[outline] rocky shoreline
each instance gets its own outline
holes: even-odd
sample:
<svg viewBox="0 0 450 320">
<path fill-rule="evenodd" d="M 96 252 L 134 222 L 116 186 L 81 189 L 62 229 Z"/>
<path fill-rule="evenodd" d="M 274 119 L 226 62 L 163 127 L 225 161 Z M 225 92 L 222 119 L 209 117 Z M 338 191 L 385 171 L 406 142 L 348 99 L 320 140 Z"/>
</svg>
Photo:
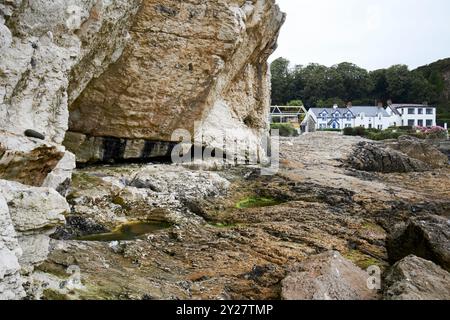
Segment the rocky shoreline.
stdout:
<svg viewBox="0 0 450 320">
<path fill-rule="evenodd" d="M 9 0 L 0 3 L 0 225 L 0 300 L 27 299 L 370 299 L 449 299 L 449 251 L 450 173 L 447 157 L 426 141 L 406 137 L 381 143 L 326 132 L 281 139 L 280 170 L 271 176 L 261 175 L 261 168 L 269 159 L 265 141 L 269 135 L 270 75 L 267 60 L 276 47 L 277 37 L 286 17 L 273 0 L 180 1 L 176 0 L 71 0 L 35 1 Z M 188 144 L 199 141 L 191 150 L 224 151 L 233 158 L 230 164 L 205 163 L 173 164 L 168 154 L 180 140 Z M 249 162 L 254 159 L 255 165 L 235 165 Z M 446 151 L 445 142 L 438 147 Z"/>
<path fill-rule="evenodd" d="M 99 166 L 77 170 L 68 197 L 71 209 L 66 218 L 71 222 L 56 233 L 67 237 L 52 240 L 49 258 L 38 267 L 36 285 L 42 282 L 54 283 L 44 290 L 35 290 L 35 298 L 96 299 L 340 299 L 449 299 L 448 264 L 449 246 L 448 217 L 450 203 L 446 186 L 450 178 L 449 168 L 445 166 L 424 172 L 386 173 L 359 171 L 345 166 L 356 148 L 361 148 L 362 139 L 330 133 L 318 133 L 297 138 L 283 139 L 281 147 L 281 168 L 279 174 L 271 177 L 260 177 L 257 168 L 239 167 L 216 172 L 200 171 L 174 165 Z M 127 241 L 89 242 L 73 240 L 79 236 L 112 230 L 119 225 L 135 221 L 169 222 L 173 226 Z M 69 280 L 66 270 L 72 265 L 79 266 L 82 289 L 60 289 L 56 284 Z M 367 290 L 368 268 L 380 270 L 379 289 Z M 237 202 L 248 199 L 274 199 L 273 204 L 238 208 Z M 322 274 L 298 272 L 309 268 L 320 268 Z M 341 273 L 336 275 L 333 268 L 326 269 L 334 264 Z M 307 284 L 322 281 L 323 285 L 316 287 Z M 417 181 L 420 174 L 422 182 Z"/>
</svg>

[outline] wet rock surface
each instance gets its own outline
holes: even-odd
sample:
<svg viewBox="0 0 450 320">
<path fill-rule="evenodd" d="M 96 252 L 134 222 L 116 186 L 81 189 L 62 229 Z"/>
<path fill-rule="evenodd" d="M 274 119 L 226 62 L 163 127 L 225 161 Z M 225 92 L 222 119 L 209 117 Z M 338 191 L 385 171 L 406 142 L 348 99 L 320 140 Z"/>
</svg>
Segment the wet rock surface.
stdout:
<svg viewBox="0 0 450 320">
<path fill-rule="evenodd" d="M 384 293 L 384 299 L 389 300 L 450 300 L 450 273 L 449 273 L 432 262 L 412 255 L 410 255 L 395 264 L 386 275 Z"/>
<path fill-rule="evenodd" d="M 88 242 L 69 240 L 51 240 L 48 260 L 39 266 L 40 282 L 59 283 L 67 280 L 67 269 L 74 265 L 80 268 L 82 288 L 64 292 L 65 298 L 128 299 L 152 298 L 157 299 L 280 299 L 282 295 L 282 281 L 311 257 L 333 250 L 364 271 L 372 265 L 388 271 L 390 262 L 386 243 L 388 236 L 396 230 L 395 225 L 407 223 L 410 218 L 432 215 L 445 216 L 448 208 L 450 172 L 445 168 L 425 172 L 395 173 L 364 172 L 342 166 L 362 139 L 355 137 L 346 137 L 332 133 L 317 133 L 296 138 L 282 138 L 280 171 L 275 176 L 261 176 L 258 168 L 239 167 L 213 172 L 172 165 L 101 166 L 77 170 L 68 197 L 71 209 L 71 216 L 83 219 L 79 226 L 75 223 L 75 233 L 87 226 L 103 227 L 111 231 L 123 223 L 138 221 L 169 221 L 172 227 L 152 232 L 132 241 Z M 273 205 L 245 207 L 238 206 L 244 199 L 271 199 Z M 62 292 L 55 286 L 40 295 L 45 298 Z M 345 296 L 349 297 L 356 292 L 344 287 Z"/>
</svg>

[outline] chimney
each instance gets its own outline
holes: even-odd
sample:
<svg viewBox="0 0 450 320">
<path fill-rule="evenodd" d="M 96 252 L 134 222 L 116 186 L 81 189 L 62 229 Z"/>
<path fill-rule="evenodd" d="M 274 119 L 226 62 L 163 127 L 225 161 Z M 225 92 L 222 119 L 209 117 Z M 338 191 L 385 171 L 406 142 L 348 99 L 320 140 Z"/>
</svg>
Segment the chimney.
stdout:
<svg viewBox="0 0 450 320">
<path fill-rule="evenodd" d="M 338 109 L 338 105 L 336 104 L 334 104 L 333 107 L 333 109 Z"/>
<path fill-rule="evenodd" d="M 391 99 L 390 98 L 387 102 L 387 105 L 390 106 L 393 104 Z"/>
<path fill-rule="evenodd" d="M 423 103 L 424 106 L 428 106 L 428 101 L 426 101 L 424 102 Z"/>
<path fill-rule="evenodd" d="M 352 103 L 350 100 L 347 104 L 347 108 L 351 108 L 352 107 Z"/>
<path fill-rule="evenodd" d="M 377 103 L 378 108 L 383 108 L 384 107 L 383 102 L 381 102 L 381 101 Z"/>
</svg>

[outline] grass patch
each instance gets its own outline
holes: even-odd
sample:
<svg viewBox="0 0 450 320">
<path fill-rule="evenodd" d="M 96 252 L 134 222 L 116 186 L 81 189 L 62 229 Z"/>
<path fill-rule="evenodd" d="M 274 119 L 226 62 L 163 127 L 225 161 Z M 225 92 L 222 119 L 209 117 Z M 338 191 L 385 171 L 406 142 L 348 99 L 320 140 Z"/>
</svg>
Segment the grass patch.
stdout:
<svg viewBox="0 0 450 320">
<path fill-rule="evenodd" d="M 240 225 L 236 223 L 220 222 L 213 222 L 215 223 L 210 223 L 208 224 L 216 228 L 225 229 L 239 227 Z"/>
<path fill-rule="evenodd" d="M 282 201 L 273 198 L 261 197 L 246 197 L 248 198 L 243 199 L 236 204 L 236 208 L 240 209 L 253 208 L 263 207 L 274 206 L 278 205 L 282 203 Z"/>
<path fill-rule="evenodd" d="M 379 225 L 371 222 L 367 222 L 362 225 L 363 229 L 379 234 L 384 234 L 387 232 Z"/>
</svg>

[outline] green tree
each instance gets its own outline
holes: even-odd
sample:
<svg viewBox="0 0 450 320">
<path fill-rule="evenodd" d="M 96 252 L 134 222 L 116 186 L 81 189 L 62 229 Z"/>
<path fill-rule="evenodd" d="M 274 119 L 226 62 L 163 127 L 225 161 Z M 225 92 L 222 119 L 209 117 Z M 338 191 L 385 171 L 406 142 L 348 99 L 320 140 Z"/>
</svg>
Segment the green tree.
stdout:
<svg viewBox="0 0 450 320">
<path fill-rule="evenodd" d="M 421 103 L 425 101 L 429 102 L 437 100 L 438 96 L 436 95 L 433 87 L 428 80 L 424 77 L 422 73 L 418 72 L 410 72 L 410 86 L 408 94 L 408 101 L 410 102 Z"/>
<path fill-rule="evenodd" d="M 386 70 L 387 92 L 388 95 L 391 100 L 399 102 L 403 102 L 408 101 L 409 91 L 411 87 L 411 82 L 410 71 L 406 65 L 394 65 Z"/>
<path fill-rule="evenodd" d="M 333 96 L 337 96 L 347 101 L 351 101 L 357 99 L 361 99 L 367 97 L 372 88 L 370 80 L 368 71 L 351 63 L 345 62 L 334 66 L 330 69 L 334 69 L 338 75 L 338 80 L 339 78 L 342 82 L 343 89 L 342 93 L 336 94 Z"/>
<path fill-rule="evenodd" d="M 279 58 L 271 63 L 272 87 L 272 105 L 285 105 L 291 98 L 292 76 L 289 69 L 289 60 L 283 58 Z"/>
<path fill-rule="evenodd" d="M 288 105 L 286 106 L 303 106 L 303 104 L 302 100 L 292 100 L 286 104 Z"/>
<path fill-rule="evenodd" d="M 377 70 L 370 72 L 351 63 L 346 62 L 335 65 L 330 68 L 319 64 L 299 65 L 290 68 L 288 59 L 280 58 L 273 62 L 271 66 L 272 76 L 272 96 L 273 104 L 284 105 L 298 100 L 302 101 L 307 108 L 314 107 L 329 107 L 336 103 L 342 106 L 351 101 L 356 105 L 374 105 L 376 100 L 385 103 L 390 99 L 396 102 L 408 102 L 421 103 L 425 101 L 438 106 L 438 118 L 448 118 L 450 114 L 450 82 L 446 76 L 450 73 L 450 58 L 410 71 L 406 65 L 395 65 L 389 68 Z"/>
<path fill-rule="evenodd" d="M 377 70 L 370 72 L 369 76 L 369 80 L 371 84 L 371 93 L 368 95 L 374 100 L 376 100 L 381 101 L 385 103 L 390 98 L 388 94 L 388 84 L 386 76 L 386 70 L 384 69 L 379 69 L 381 70 Z"/>
<path fill-rule="evenodd" d="M 333 98 L 329 98 L 325 100 L 319 100 L 317 103 L 317 107 L 322 108 L 329 108 L 334 106 L 335 104 L 339 106 L 339 107 L 343 107 L 346 106 L 346 103 L 341 99 L 337 97 Z"/>
</svg>

